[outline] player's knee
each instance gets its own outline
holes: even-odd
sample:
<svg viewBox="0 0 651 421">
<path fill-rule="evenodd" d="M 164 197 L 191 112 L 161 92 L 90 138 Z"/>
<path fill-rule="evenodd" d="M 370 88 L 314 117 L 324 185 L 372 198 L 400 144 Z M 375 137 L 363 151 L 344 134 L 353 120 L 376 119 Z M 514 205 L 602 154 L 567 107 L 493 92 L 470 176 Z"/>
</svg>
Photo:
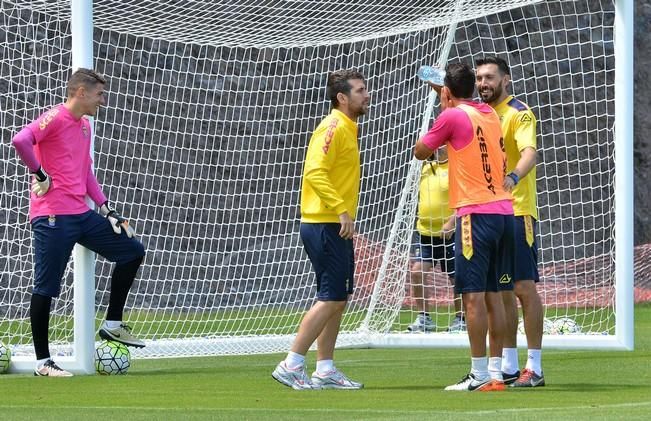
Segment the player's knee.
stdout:
<svg viewBox="0 0 651 421">
<path fill-rule="evenodd" d="M 515 282 L 514 287 L 514 291 L 516 296 L 521 300 L 528 300 L 533 297 L 537 296 L 537 292 L 536 287 L 534 281 L 526 280 L 524 281 L 519 281 Z"/>
<path fill-rule="evenodd" d="M 420 261 L 413 261 L 411 265 L 410 269 L 412 276 L 420 276 L 422 273 L 423 269 L 422 262 Z"/>
<path fill-rule="evenodd" d="M 134 244 L 132 256 L 133 256 L 133 260 L 138 259 L 143 260 L 145 255 L 145 250 L 143 244 L 139 241 L 135 241 Z"/>
</svg>

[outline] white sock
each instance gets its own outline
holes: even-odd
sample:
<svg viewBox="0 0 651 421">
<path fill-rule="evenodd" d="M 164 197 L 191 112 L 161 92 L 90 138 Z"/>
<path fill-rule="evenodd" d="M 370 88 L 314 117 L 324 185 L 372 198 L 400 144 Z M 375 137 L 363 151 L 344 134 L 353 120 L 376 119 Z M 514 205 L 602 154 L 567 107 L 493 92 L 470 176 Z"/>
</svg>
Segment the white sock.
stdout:
<svg viewBox="0 0 651 421">
<path fill-rule="evenodd" d="M 42 368 L 46 361 L 47 361 L 51 358 L 49 357 L 47 358 L 41 359 L 36 361 L 36 367 L 37 369 Z"/>
<path fill-rule="evenodd" d="M 526 368 L 533 371 L 538 375 L 542 375 L 541 360 L 541 349 L 528 349 L 527 355 L 527 359 Z"/>
<path fill-rule="evenodd" d="M 488 360 L 485 356 L 483 357 L 471 357 L 471 373 L 478 379 L 484 379 L 489 376 L 488 367 Z"/>
<path fill-rule="evenodd" d="M 294 352 L 290 351 L 287 356 L 285 360 L 285 364 L 287 368 L 294 369 L 298 367 L 302 367 L 305 363 L 305 356 Z"/>
<path fill-rule="evenodd" d="M 316 370 L 318 373 L 323 374 L 330 372 L 334 370 L 334 365 L 333 360 L 329 359 L 331 360 L 319 360 L 317 361 Z"/>
<path fill-rule="evenodd" d="M 508 374 L 515 374 L 519 370 L 518 355 L 517 348 L 503 348 L 502 357 L 502 362 L 501 371 Z"/>
<path fill-rule="evenodd" d="M 104 325 L 109 329 L 114 329 L 119 328 L 122 323 L 122 321 L 119 321 L 105 320 Z"/>
<path fill-rule="evenodd" d="M 491 379 L 503 381 L 502 370 L 502 357 L 489 357 L 488 362 L 488 371 L 490 375 Z"/>
</svg>

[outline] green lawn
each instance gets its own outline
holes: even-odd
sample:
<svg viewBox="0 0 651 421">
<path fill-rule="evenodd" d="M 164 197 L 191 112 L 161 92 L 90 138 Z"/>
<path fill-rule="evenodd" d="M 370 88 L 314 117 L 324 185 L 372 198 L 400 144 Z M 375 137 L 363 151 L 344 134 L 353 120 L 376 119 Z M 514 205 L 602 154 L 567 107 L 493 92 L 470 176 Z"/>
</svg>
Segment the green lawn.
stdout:
<svg viewBox="0 0 651 421">
<path fill-rule="evenodd" d="M 148 419 L 325 419 L 472 419 L 476 417 L 507 417 L 515 419 L 570 419 L 574 420 L 619 419 L 651 419 L 651 304 L 636 306 L 635 352 L 600 352 L 545 350 L 542 357 L 548 386 L 543 388 L 492 393 L 443 392 L 443 387 L 458 380 L 469 368 L 468 351 L 463 349 L 369 350 L 343 350 L 336 353 L 337 365 L 352 377 L 366 383 L 365 389 L 360 391 L 293 391 L 275 382 L 269 374 L 283 355 L 171 359 L 163 360 L 135 360 L 128 375 L 122 377 L 78 376 L 68 379 L 35 378 L 27 375 L 0 375 L 0 420 L 48 419 L 56 420 L 125 418 L 129 420 Z M 313 353 L 307 356 L 313 368 Z"/>
</svg>

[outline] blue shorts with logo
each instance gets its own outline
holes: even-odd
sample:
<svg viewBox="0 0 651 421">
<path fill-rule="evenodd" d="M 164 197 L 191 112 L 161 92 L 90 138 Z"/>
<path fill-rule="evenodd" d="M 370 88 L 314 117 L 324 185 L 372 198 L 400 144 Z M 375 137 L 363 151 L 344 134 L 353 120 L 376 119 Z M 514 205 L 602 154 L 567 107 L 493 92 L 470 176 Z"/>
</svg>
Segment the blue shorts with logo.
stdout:
<svg viewBox="0 0 651 421">
<path fill-rule="evenodd" d="M 416 232 L 412 248 L 411 259 L 416 261 L 431 262 L 434 267 L 438 261 L 441 271 L 453 278 L 455 269 L 454 262 L 454 257 L 455 243 L 454 236 L 449 239 L 431 236 L 426 236 Z"/>
<path fill-rule="evenodd" d="M 534 217 L 528 216 L 516 216 L 514 225 L 515 257 L 514 282 L 522 280 L 532 280 L 539 283 L 538 260 L 538 251 L 536 239 L 537 229 L 537 222 Z"/>
<path fill-rule="evenodd" d="M 317 300 L 322 301 L 346 301 L 349 294 L 353 294 L 354 284 L 354 251 L 352 239 L 343 239 L 339 234 L 341 228 L 339 223 L 300 223 L 300 234 L 304 247 L 311 262 L 316 275 L 317 291 Z"/>
<path fill-rule="evenodd" d="M 482 214 L 471 214 L 457 218 L 455 238 L 455 293 L 492 292 L 513 289 L 513 279 L 515 253 L 514 238 L 514 215 Z"/>
<path fill-rule="evenodd" d="M 94 211 L 90 210 L 82 214 L 74 215 L 56 215 L 37 217 L 31 221 L 33 235 L 35 280 L 33 292 L 39 295 L 51 297 L 57 297 L 60 292 L 61 282 L 74 245 L 78 243 L 102 256 L 112 262 L 123 264 L 144 256 L 145 252 L 142 244 L 136 238 L 129 238 L 123 229 L 122 234 L 115 234 L 108 220 Z"/>
</svg>

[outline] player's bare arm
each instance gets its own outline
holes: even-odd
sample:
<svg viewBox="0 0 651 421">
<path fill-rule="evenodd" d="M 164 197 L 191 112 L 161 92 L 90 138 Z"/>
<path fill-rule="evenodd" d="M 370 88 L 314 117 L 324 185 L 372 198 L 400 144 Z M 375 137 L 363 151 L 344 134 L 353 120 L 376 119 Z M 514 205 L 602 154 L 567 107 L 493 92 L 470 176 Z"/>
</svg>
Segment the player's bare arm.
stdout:
<svg viewBox="0 0 651 421">
<path fill-rule="evenodd" d="M 526 176 L 536 165 L 536 150 L 532 147 L 525 147 L 520 153 L 520 158 L 512 172 L 510 172 L 504 180 L 503 186 L 505 190 L 510 192 L 520 180 Z"/>
</svg>

